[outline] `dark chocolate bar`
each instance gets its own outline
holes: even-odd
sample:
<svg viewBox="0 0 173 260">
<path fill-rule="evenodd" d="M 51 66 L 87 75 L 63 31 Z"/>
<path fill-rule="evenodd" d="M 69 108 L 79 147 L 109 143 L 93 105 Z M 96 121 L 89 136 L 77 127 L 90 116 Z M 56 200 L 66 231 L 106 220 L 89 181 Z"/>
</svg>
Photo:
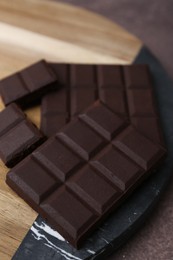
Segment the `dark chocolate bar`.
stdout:
<svg viewBox="0 0 173 260">
<path fill-rule="evenodd" d="M 45 139 L 42 133 L 38 130 L 36 126 L 32 124 L 29 120 L 27 120 L 25 115 L 19 107 L 15 104 L 11 104 L 5 108 L 0 114 L 0 123 L 1 121 L 0 128 L 0 157 L 7 167 L 12 167 L 30 153 L 41 144 L 42 144 Z"/>
<path fill-rule="evenodd" d="M 42 99 L 41 112 L 41 129 L 46 136 L 50 136 L 53 135 L 75 116 L 81 112 L 99 98 L 105 105 L 118 115 L 125 117 L 129 117 L 132 125 L 136 127 L 143 134 L 155 141 L 164 144 L 163 139 L 159 124 L 158 116 L 156 112 L 152 90 L 152 79 L 147 65 L 132 65 L 128 66 L 110 65 L 82 65 L 58 64 L 50 63 L 50 65 L 56 74 L 58 79 L 59 85 L 64 87 L 55 92 L 48 94 Z"/>
<path fill-rule="evenodd" d="M 116 114 L 105 105 L 97 100 L 92 106 L 69 123 L 54 136 L 49 139 L 35 151 L 16 166 L 7 174 L 6 183 L 18 194 L 34 209 L 38 212 L 66 239 L 73 245 L 78 248 L 91 231 L 137 187 L 161 162 L 164 158 L 166 153 L 164 148 L 159 144 L 149 139 L 140 132 L 124 117 Z"/>
<path fill-rule="evenodd" d="M 40 61 L 24 69 L 19 72 L 7 77 L 7 78 L 1 80 L 0 83 L 0 94 L 2 98 L 5 105 L 7 105 L 13 102 L 15 102 L 19 105 L 24 108 L 30 106 L 37 101 L 40 100 L 43 95 L 52 90 L 57 88 L 57 78 L 55 74 L 47 63 L 43 60 Z"/>
</svg>

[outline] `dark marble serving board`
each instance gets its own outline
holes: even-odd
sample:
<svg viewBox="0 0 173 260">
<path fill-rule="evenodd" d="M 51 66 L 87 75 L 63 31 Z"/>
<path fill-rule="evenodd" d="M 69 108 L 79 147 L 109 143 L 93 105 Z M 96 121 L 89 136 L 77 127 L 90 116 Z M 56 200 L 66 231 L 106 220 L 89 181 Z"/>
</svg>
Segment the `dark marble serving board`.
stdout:
<svg viewBox="0 0 173 260">
<path fill-rule="evenodd" d="M 158 61 L 156 59 L 145 47 L 143 47 L 133 63 L 146 63 L 149 65 L 154 78 L 155 84 L 154 89 L 162 123 L 167 147 L 168 147 L 168 156 L 161 168 L 158 170 L 148 179 L 127 199 L 125 203 L 114 212 L 107 219 L 87 240 L 80 250 L 76 250 L 55 231 L 50 228 L 39 215 L 34 223 L 15 254 L 12 259 L 15 260 L 50 260 L 48 259 L 54 260 L 65 259 L 69 260 L 92 259 L 101 259 L 115 250 L 128 240 L 130 236 L 136 232 L 138 228 L 142 225 L 148 216 L 152 211 L 155 205 L 158 201 L 173 172 L 173 118 L 172 114 L 173 106 L 173 83 Z"/>
</svg>

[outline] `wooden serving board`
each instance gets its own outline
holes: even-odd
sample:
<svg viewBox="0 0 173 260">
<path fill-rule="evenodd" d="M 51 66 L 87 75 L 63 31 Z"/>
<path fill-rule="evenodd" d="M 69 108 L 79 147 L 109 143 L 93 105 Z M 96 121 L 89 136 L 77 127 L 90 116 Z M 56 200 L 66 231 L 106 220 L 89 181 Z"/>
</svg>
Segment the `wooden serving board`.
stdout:
<svg viewBox="0 0 173 260">
<path fill-rule="evenodd" d="M 22 0 L 14 0 L 12 1 L 0 0 L 0 78 L 7 76 L 40 59 L 46 59 L 50 61 L 63 62 L 86 63 L 128 64 L 132 62 L 143 44 L 136 38 L 117 25 L 102 17 L 82 9 L 63 4 L 58 4 L 50 1 Z M 0 166 L 0 259 L 6 260 L 11 258 L 31 226 L 37 215 L 36 213 L 6 185 L 5 181 L 7 169 L 1 161 Z M 38 127 L 40 122 L 40 114 L 39 107 L 25 111 L 31 119 Z M 0 101 L 0 110 L 4 107 L 2 101 Z"/>
</svg>

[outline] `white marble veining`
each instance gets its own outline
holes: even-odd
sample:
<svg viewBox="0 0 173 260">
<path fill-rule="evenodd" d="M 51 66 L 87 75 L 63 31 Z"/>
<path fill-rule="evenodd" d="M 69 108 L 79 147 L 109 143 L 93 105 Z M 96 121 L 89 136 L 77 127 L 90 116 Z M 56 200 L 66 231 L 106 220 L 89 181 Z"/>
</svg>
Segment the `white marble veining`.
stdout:
<svg viewBox="0 0 173 260">
<path fill-rule="evenodd" d="M 62 241 L 65 241 L 65 239 L 56 231 L 46 224 L 47 223 L 42 222 L 40 226 L 36 221 L 34 224 L 34 225 L 38 227 L 38 228 L 43 230 L 43 231 L 56 238 Z"/>
<path fill-rule="evenodd" d="M 77 257 L 68 252 L 61 248 L 57 246 L 49 240 L 47 236 L 45 235 L 49 234 L 51 236 L 55 237 L 60 240 L 62 241 L 66 241 L 65 240 L 59 233 L 55 231 L 43 222 L 42 222 L 40 226 L 37 222 L 34 222 L 34 224 L 31 228 L 32 234 L 36 240 L 43 240 L 44 245 L 51 248 L 56 251 L 59 255 L 63 256 L 65 259 L 70 260 L 82 260 L 82 258 Z"/>
</svg>

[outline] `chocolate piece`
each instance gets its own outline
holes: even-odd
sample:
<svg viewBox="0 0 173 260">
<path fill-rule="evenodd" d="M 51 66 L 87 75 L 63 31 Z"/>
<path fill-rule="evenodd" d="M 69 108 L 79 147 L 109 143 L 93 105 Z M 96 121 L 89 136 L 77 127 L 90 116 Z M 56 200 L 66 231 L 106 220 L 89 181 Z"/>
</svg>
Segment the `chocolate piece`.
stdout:
<svg viewBox="0 0 173 260">
<path fill-rule="evenodd" d="M 1 80 L 0 83 L 0 94 L 2 97 L 4 104 L 7 105 L 13 102 L 15 102 L 21 106 L 26 108 L 27 107 L 33 104 L 33 102 L 40 100 L 42 96 L 43 95 L 52 90 L 56 88 L 57 88 L 57 79 L 55 74 L 49 66 L 44 60 L 42 60 L 24 69 L 19 72 L 7 77 L 7 78 Z"/>
<path fill-rule="evenodd" d="M 124 70 L 126 85 L 129 88 L 133 88 L 137 89 L 144 88 L 149 88 L 152 86 L 151 81 L 151 76 L 149 72 L 149 68 L 148 65 L 144 64 L 140 65 L 138 64 L 134 64 L 136 65 L 130 66 L 132 65 L 124 66 Z"/>
<path fill-rule="evenodd" d="M 5 164 L 9 167 L 13 166 L 40 145 L 45 139 L 40 131 L 28 120 L 26 118 L 25 114 L 21 110 L 16 104 L 11 104 L 4 109 L 0 114 L 0 123 L 1 121 L 0 130 L 0 157 Z"/>
<path fill-rule="evenodd" d="M 129 118 L 134 126 L 147 137 L 163 144 L 163 138 L 160 129 L 152 91 L 152 80 L 147 65 L 132 65 L 128 66 L 110 65 L 87 65 L 53 64 L 49 64 L 55 72 L 57 76 L 60 86 L 64 86 L 61 89 L 55 92 L 47 95 L 42 99 L 41 112 L 41 130 L 48 136 L 53 135 L 75 116 L 85 109 L 98 98 L 109 108 L 118 115 Z M 148 125 L 151 121 L 153 128 Z"/>
<path fill-rule="evenodd" d="M 142 133 L 147 137 L 152 140 L 156 142 L 157 143 L 164 144 L 163 136 L 161 130 L 161 129 L 158 118 L 156 117 L 132 117 L 131 120 L 132 125 L 133 125 Z"/>
<path fill-rule="evenodd" d="M 66 239 L 75 247 L 79 247 L 86 236 L 114 209 L 133 191 L 135 187 L 153 171 L 158 166 L 165 156 L 165 150 L 160 144 L 156 144 L 139 132 L 124 118 L 115 114 L 106 106 L 100 102 L 96 102 L 85 112 L 79 115 L 76 119 L 69 123 L 54 136 L 49 139 L 30 155 L 21 162 L 8 173 L 6 181 L 9 186 L 13 189 L 36 210 Z"/>
<path fill-rule="evenodd" d="M 153 98 L 152 90 L 150 89 L 128 89 L 127 91 L 127 95 L 129 107 L 129 113 L 131 117 L 140 116 L 155 116 L 155 108 Z"/>
<path fill-rule="evenodd" d="M 42 100 L 41 111 L 41 129 L 44 134 L 48 136 L 52 136 L 53 133 L 55 133 L 63 126 L 69 121 L 70 116 L 68 112 L 69 111 L 68 107 L 69 105 L 68 100 L 68 94 L 66 88 L 62 88 L 58 90 L 60 91 L 55 91 L 46 95 Z"/>
<path fill-rule="evenodd" d="M 114 88 L 118 88 L 122 89 L 124 88 L 123 75 L 122 67 L 118 65 L 98 65 L 97 68 L 97 76 L 98 80 L 97 80 L 99 88 L 102 89 L 111 87 Z"/>
</svg>

